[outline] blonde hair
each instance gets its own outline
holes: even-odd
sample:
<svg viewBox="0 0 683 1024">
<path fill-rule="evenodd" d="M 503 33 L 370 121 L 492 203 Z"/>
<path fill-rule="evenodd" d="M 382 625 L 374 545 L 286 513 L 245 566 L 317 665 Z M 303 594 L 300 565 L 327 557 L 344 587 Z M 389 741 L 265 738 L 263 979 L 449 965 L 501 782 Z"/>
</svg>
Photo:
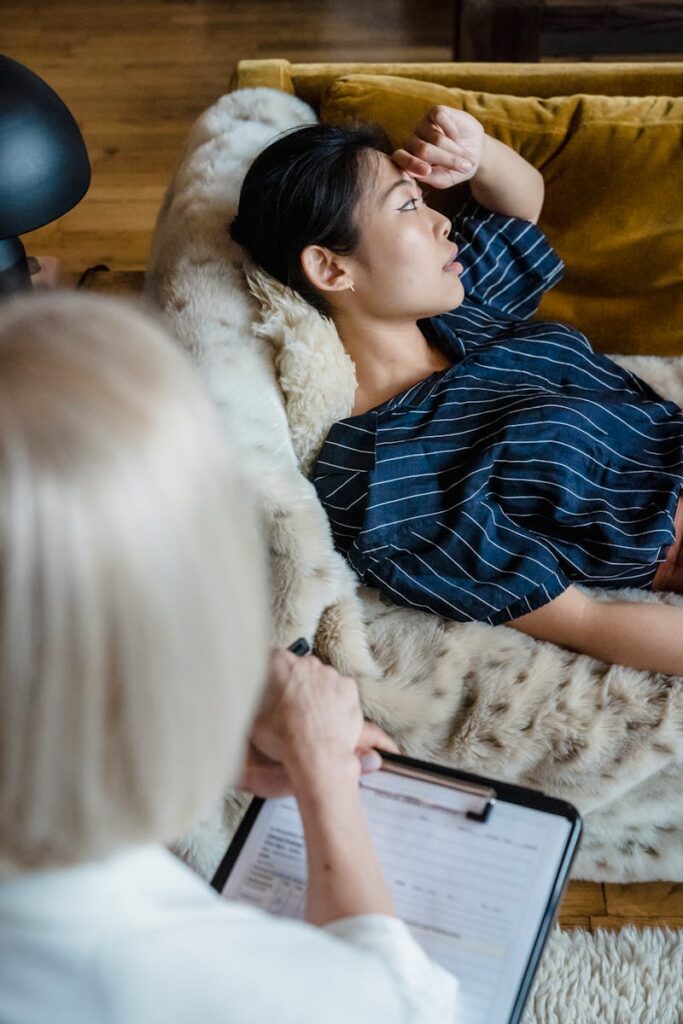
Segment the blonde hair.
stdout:
<svg viewBox="0 0 683 1024">
<path fill-rule="evenodd" d="M 172 841 L 193 825 L 239 772 L 247 733 L 264 677 L 267 652 L 267 578 L 264 545 L 214 410 L 184 354 L 173 344 L 158 318 L 129 302 L 80 293 L 58 292 L 4 300 L 0 314 L 0 870 L 81 862 L 133 841 Z"/>
</svg>

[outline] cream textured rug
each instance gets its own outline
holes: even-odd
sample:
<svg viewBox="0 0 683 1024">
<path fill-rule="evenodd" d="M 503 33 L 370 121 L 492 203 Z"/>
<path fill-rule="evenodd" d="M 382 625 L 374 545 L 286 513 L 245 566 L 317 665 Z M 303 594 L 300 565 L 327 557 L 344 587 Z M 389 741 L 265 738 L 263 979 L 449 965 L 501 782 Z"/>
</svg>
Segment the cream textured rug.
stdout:
<svg viewBox="0 0 683 1024">
<path fill-rule="evenodd" d="M 363 588 L 332 544 L 325 514 L 305 473 L 332 422 L 351 411 L 355 372 L 331 324 L 289 290 L 253 267 L 225 229 L 235 211 L 242 179 L 253 157 L 284 129 L 317 119 L 312 109 L 299 99 L 270 88 L 242 89 L 222 97 L 197 120 L 188 137 L 159 214 L 149 266 L 146 296 L 161 307 L 221 410 L 230 443 L 239 445 L 261 510 L 271 554 L 273 594 L 273 643 L 286 644 L 301 635 L 314 639 L 318 655 L 358 680 L 365 713 L 395 737 L 404 753 L 532 786 L 574 802 L 585 816 L 585 833 L 574 876 L 598 880 L 683 880 L 683 680 L 605 664 L 500 626 L 446 621 L 431 614 L 393 606 L 374 590 Z M 250 797 L 229 791 L 222 807 L 182 846 L 182 853 L 201 874 L 210 874 Z M 668 397 L 683 405 L 683 359 L 615 357 Z M 601 593 L 600 597 L 683 603 L 681 597 L 626 590 Z"/>
<path fill-rule="evenodd" d="M 618 932 L 599 931 L 594 934 L 580 931 L 565 932 L 555 931 L 548 943 L 523 1018 L 523 1024 L 679 1024 L 683 1019 L 683 943 L 678 932 L 668 929 L 652 929 L 641 932 L 630 926 Z"/>
</svg>

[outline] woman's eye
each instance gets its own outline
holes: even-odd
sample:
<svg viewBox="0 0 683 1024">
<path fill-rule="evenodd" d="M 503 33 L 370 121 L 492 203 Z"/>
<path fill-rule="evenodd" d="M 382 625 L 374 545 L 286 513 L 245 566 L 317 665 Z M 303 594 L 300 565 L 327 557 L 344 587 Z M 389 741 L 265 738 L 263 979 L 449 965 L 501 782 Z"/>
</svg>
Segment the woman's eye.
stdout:
<svg viewBox="0 0 683 1024">
<path fill-rule="evenodd" d="M 408 207 L 408 204 L 412 203 L 413 205 L 412 209 L 414 210 L 417 209 L 417 203 L 420 202 L 425 203 L 424 196 L 420 195 L 419 197 L 415 198 L 411 198 L 405 205 L 399 209 L 404 210 Z"/>
</svg>

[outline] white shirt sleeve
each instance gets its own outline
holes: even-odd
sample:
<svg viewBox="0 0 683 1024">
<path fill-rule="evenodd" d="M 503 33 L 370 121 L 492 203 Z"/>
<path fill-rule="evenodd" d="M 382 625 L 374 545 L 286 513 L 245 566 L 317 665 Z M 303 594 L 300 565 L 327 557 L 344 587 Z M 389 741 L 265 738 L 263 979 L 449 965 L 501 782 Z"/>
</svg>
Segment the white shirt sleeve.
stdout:
<svg viewBox="0 0 683 1024">
<path fill-rule="evenodd" d="M 381 914 L 361 914 L 344 917 L 323 926 L 325 931 L 356 946 L 373 952 L 382 957 L 394 976 L 406 999 L 410 1000 L 415 1006 L 415 1019 L 421 1021 L 454 1022 L 458 984 L 456 977 L 431 960 L 413 937 L 406 925 L 400 918 Z"/>
<path fill-rule="evenodd" d="M 53 1024 L 180 1024 L 197 1021 L 203 1024 L 424 1024 L 456 1024 L 455 978 L 431 961 L 400 919 L 381 914 L 351 915 L 319 928 L 303 921 L 273 915 L 247 903 L 222 899 L 167 851 L 151 846 L 120 852 L 104 861 L 50 872 L 27 873 L 14 882 L 0 883 L 0 1022 L 49 1021 Z"/>
</svg>

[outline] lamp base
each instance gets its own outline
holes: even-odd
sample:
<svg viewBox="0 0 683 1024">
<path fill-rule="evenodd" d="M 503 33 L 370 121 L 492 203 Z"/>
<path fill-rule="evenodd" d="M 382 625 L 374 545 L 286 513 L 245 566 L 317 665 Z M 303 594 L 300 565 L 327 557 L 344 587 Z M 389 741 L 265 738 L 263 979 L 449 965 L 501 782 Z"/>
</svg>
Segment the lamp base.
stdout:
<svg viewBox="0 0 683 1024">
<path fill-rule="evenodd" d="M 8 296 L 17 292 L 30 291 L 32 288 L 32 284 L 24 247 L 19 238 L 12 238 L 0 240 L 0 298 Z"/>
</svg>

